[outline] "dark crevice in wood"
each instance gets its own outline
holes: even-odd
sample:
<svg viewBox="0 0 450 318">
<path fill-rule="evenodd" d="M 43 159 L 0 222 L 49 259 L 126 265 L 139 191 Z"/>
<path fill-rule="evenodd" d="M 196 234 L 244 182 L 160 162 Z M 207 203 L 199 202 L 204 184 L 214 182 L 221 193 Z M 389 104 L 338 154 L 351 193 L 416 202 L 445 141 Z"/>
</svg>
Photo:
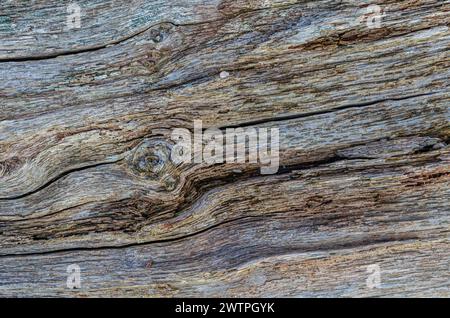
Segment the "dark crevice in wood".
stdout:
<svg viewBox="0 0 450 318">
<path fill-rule="evenodd" d="M 119 40 L 99 46 L 83 49 L 57 53 L 58 54 L 51 54 L 35 56 L 30 57 L 2 59 L 0 57 L 0 63 L 24 62 L 54 59 L 65 56 L 68 56 L 97 51 L 111 46 L 120 44 L 129 40 L 144 33 L 154 27 L 164 24 L 171 24 L 177 26 L 179 26 L 175 24 L 170 22 L 162 22 L 155 24 L 148 27 L 129 36 Z"/>
<path fill-rule="evenodd" d="M 420 97 L 429 96 L 439 93 L 437 92 L 429 92 L 427 93 L 423 93 L 400 97 L 396 98 L 396 97 L 389 98 L 376 100 L 367 102 L 351 104 L 343 105 L 332 109 L 312 112 L 306 113 L 289 115 L 257 120 L 238 124 L 234 125 L 228 125 L 217 128 L 224 130 L 228 128 L 241 128 L 249 126 L 260 125 L 270 123 L 309 117 L 321 115 L 354 108 L 360 108 L 370 106 L 384 102 L 405 100 Z"/>
<path fill-rule="evenodd" d="M 175 242 L 183 240 L 203 233 L 212 230 L 216 228 L 227 224 L 245 219 L 261 218 L 261 216 L 247 216 L 245 217 L 241 217 L 228 220 L 213 225 L 196 232 L 191 233 L 183 236 L 167 239 L 150 241 L 133 243 L 121 245 L 106 246 L 88 247 L 76 248 L 58 249 L 39 252 L 23 253 L 19 253 L 0 255 L 0 258 L 16 257 L 25 256 L 34 256 L 52 254 L 70 252 L 76 252 L 96 250 L 121 249 L 152 244 L 157 244 Z"/>
<path fill-rule="evenodd" d="M 91 165 L 87 165 L 82 167 L 72 169 L 65 171 L 51 179 L 44 184 L 34 190 L 17 196 L 0 198 L 0 201 L 7 201 L 20 199 L 29 196 L 38 192 L 46 188 L 55 182 L 70 174 L 81 171 L 96 167 L 114 164 L 119 162 L 123 160 L 124 159 L 120 159 L 118 160 L 106 162 L 102 162 Z"/>
<path fill-rule="evenodd" d="M 164 244 L 168 243 L 179 242 L 207 232 L 226 225 L 241 221 L 268 219 L 276 217 L 280 214 L 275 212 L 274 213 L 256 216 L 245 216 L 226 220 L 189 234 L 167 239 L 129 243 L 129 244 L 105 246 L 87 247 L 79 247 L 59 249 L 50 250 L 38 252 L 15 253 L 0 255 L 0 259 L 18 257 L 39 256 L 66 253 L 71 253 L 91 251 L 110 250 L 116 250 L 156 244 Z M 328 246 L 305 248 L 301 249 L 302 252 L 315 251 L 325 251 L 338 250 L 366 246 L 371 246 L 391 242 L 399 242 L 412 240 L 418 237 L 410 232 L 406 237 L 403 238 L 395 236 L 377 238 L 363 239 L 359 241 L 355 241 L 343 243 L 333 243 Z M 292 251 L 298 250 L 297 248 Z"/>
</svg>

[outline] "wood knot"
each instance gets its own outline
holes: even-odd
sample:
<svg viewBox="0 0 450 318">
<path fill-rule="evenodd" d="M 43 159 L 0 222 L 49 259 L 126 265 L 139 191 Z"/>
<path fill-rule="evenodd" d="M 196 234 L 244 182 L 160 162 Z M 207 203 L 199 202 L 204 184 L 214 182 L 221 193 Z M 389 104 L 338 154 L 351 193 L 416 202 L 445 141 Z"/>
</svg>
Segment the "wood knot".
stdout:
<svg viewBox="0 0 450 318">
<path fill-rule="evenodd" d="M 163 141 L 143 141 L 137 148 L 134 153 L 132 157 L 132 165 L 135 171 L 142 175 L 144 175 L 153 178 L 157 178 L 163 173 L 165 169 L 165 165 L 170 162 L 170 147 Z"/>
<path fill-rule="evenodd" d="M 161 29 L 154 29 L 150 31 L 150 36 L 151 40 L 155 43 L 159 43 L 163 41 L 166 35 L 164 31 L 163 33 Z"/>
<path fill-rule="evenodd" d="M 175 26 L 169 23 L 163 23 L 157 26 L 156 26 L 150 30 L 149 31 L 149 36 L 151 40 L 154 44 L 162 43 L 165 39 L 169 38 L 170 34 L 172 34 Z"/>
<path fill-rule="evenodd" d="M 178 184 L 179 177 L 178 176 L 175 167 L 170 159 L 172 145 L 162 140 L 145 140 L 137 147 L 130 159 L 130 164 L 134 173 L 140 177 L 150 180 L 160 182 L 164 190 L 172 191 Z"/>
</svg>

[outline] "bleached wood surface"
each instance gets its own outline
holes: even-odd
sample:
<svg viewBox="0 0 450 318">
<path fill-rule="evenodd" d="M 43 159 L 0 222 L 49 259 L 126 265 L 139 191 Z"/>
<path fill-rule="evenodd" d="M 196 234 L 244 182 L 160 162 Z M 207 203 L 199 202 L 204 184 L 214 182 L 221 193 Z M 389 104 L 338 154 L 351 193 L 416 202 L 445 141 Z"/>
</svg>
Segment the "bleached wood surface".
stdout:
<svg viewBox="0 0 450 318">
<path fill-rule="evenodd" d="M 0 296 L 135 297 L 176 296 L 287 296 L 291 297 L 370 296 L 450 296 L 450 168 L 449 45 L 450 2 L 437 0 L 383 1 L 186 0 L 122 1 L 78 0 L 82 13 L 80 30 L 66 28 L 68 0 L 2 1 L 0 7 Z M 261 175 L 256 165 L 174 165 L 168 158 L 172 128 L 191 128 L 195 119 L 202 119 L 204 127 L 268 127 L 280 129 L 280 169 L 276 175 Z M 384 14 L 379 28 L 367 27 L 367 4 L 379 4 Z M 67 266 L 71 264 L 80 265 L 82 289 L 67 289 Z M 375 264 L 381 268 L 381 286 L 369 289 L 367 266 Z"/>
</svg>

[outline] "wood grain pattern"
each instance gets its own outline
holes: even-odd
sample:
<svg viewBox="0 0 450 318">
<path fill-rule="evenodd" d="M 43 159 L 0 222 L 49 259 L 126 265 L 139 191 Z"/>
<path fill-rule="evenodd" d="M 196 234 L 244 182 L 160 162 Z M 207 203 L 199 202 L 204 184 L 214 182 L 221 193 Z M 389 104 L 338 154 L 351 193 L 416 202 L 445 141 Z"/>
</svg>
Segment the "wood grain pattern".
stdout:
<svg viewBox="0 0 450 318">
<path fill-rule="evenodd" d="M 68 1 L 3 1 L 0 5 L 0 296 L 131 297 L 207 296 L 376 297 L 450 296 L 450 146 L 449 76 L 450 72 L 450 1 L 433 0 L 373 1 L 238 0 L 148 1 L 78 0 L 82 13 L 80 29 L 70 30 L 66 27 Z M 204 128 L 257 127 L 277 128 L 280 132 L 280 168 L 275 175 L 261 175 L 258 164 L 175 164 L 168 159 L 173 143 L 170 137 L 174 128 L 193 129 L 193 120 L 202 120 Z M 380 28 L 368 28 L 365 21 L 368 4 L 379 4 L 384 14 Z M 81 267 L 82 289 L 67 289 L 67 265 L 77 264 Z M 368 264 L 381 267 L 381 284 L 377 289 L 366 286 Z"/>
</svg>

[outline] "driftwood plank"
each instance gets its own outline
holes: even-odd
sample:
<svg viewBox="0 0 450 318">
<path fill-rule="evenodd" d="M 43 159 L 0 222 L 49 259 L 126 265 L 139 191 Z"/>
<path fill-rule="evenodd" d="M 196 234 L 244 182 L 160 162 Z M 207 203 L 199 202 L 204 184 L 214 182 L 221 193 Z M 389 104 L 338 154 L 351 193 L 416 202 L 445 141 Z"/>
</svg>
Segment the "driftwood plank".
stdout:
<svg viewBox="0 0 450 318">
<path fill-rule="evenodd" d="M 437 0 L 373 1 L 196 0 L 192 1 L 76 1 L 81 10 L 80 29 L 67 29 L 68 1 L 43 0 L 39 1 L 2 1 L 0 7 L 0 289 L 1 296 L 147 297 L 164 296 L 352 296 L 450 296 L 450 186 L 450 116 L 449 93 L 450 2 Z M 194 120 L 201 120 L 204 128 L 279 129 L 279 166 L 275 174 L 262 176 L 259 164 L 172 163 L 170 156 L 174 142 L 170 137 L 175 128 L 193 129 Z M 79 266 L 82 286 L 74 291 L 66 285 L 69 264 Z M 369 26 L 368 4 L 377 4 L 383 11 L 379 27 Z M 372 265 L 380 270 L 381 283 L 374 288 L 367 284 Z"/>
</svg>

